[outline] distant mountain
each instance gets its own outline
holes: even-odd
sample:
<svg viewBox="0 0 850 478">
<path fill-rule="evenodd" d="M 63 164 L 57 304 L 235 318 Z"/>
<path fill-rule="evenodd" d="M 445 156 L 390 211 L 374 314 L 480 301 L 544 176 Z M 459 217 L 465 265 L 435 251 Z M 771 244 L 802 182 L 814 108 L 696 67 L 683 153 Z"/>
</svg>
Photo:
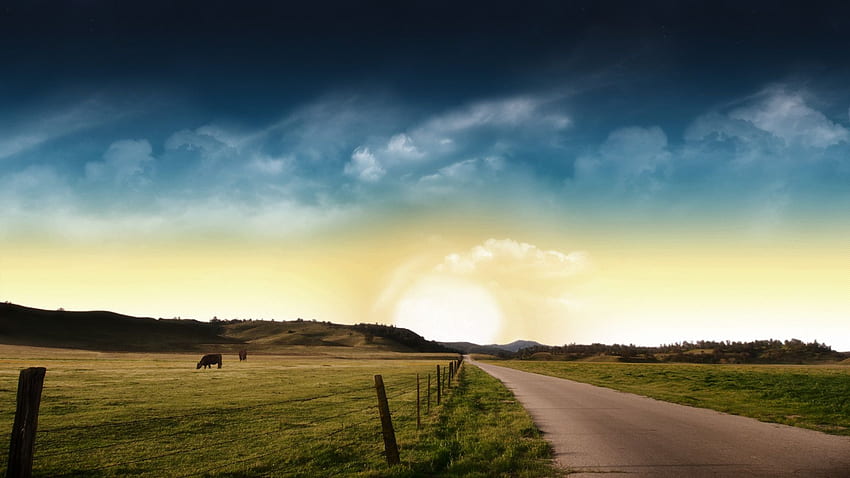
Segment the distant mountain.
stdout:
<svg viewBox="0 0 850 478">
<path fill-rule="evenodd" d="M 508 344 L 500 345 L 489 345 L 487 346 L 498 347 L 512 352 L 516 352 L 524 348 L 542 346 L 544 345 L 535 341 L 523 340 L 516 340 Z"/>
<path fill-rule="evenodd" d="M 202 322 L 194 320 L 139 318 L 106 311 L 71 312 L 62 310 L 52 311 L 37 309 L 9 303 L 0 303 L 0 344 L 71 348 L 110 351 L 235 351 L 243 347 L 256 352 L 282 353 L 297 347 L 334 347 L 340 350 L 410 352 L 454 352 L 434 341 L 429 341 L 407 329 L 371 324 L 346 325 L 300 319 L 291 321 L 241 320 Z"/>
<path fill-rule="evenodd" d="M 463 353 L 486 354 L 500 356 L 509 356 L 524 348 L 529 347 L 544 346 L 538 342 L 525 340 L 517 340 L 508 344 L 496 344 L 480 345 L 468 342 L 439 342 L 445 346 Z"/>
<path fill-rule="evenodd" d="M 483 354 L 501 356 L 508 356 L 512 354 L 508 351 L 498 347 L 483 346 L 468 342 L 438 342 L 442 345 L 448 348 L 464 354 Z"/>
</svg>

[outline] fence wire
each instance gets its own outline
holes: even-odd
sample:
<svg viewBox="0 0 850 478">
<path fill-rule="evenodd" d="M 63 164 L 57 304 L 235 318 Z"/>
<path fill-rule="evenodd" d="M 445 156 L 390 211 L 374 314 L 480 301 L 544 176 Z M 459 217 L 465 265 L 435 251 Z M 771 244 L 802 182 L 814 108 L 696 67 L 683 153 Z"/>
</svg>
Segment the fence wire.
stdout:
<svg viewBox="0 0 850 478">
<path fill-rule="evenodd" d="M 365 469 L 378 464 L 384 456 L 376 401 L 374 383 L 361 388 L 317 395 L 297 397 L 242 406 L 199 410 L 184 413 L 86 425 L 71 425 L 38 430 L 41 445 L 50 451 L 35 454 L 36 463 L 55 462 L 55 458 L 71 455 L 81 458 L 87 454 L 119 449 L 147 443 L 160 447 L 168 442 L 175 447 L 156 454 L 102 464 L 57 474 L 51 472 L 51 476 L 65 477 L 109 471 L 121 467 L 132 467 L 181 454 L 197 453 L 181 437 L 196 437 L 200 432 L 190 429 L 148 434 L 143 437 L 124 439 L 83 447 L 57 447 L 80 433 L 102 433 L 110 429 L 117 434 L 124 428 L 183 420 L 202 416 L 210 418 L 208 424 L 225 428 L 203 434 L 202 448 L 216 449 L 235 440 L 243 442 L 271 436 L 276 432 L 296 433 L 312 452 L 336 454 L 357 446 L 358 460 L 349 464 L 357 470 L 346 467 L 329 474 L 333 476 Z M 279 476 L 300 467 L 310 467 L 312 458 L 303 454 L 287 457 L 280 447 L 268 442 L 258 444 L 254 454 L 215 462 L 208 467 L 177 476 L 198 476 L 230 470 L 235 467 L 262 460 L 277 454 L 280 459 L 262 464 L 275 469 L 252 476 Z M 421 381 L 403 379 L 397 381 L 389 378 L 386 393 L 393 416 L 408 424 L 416 419 L 417 384 L 420 385 L 419 403 L 427 399 Z M 347 409 L 354 404 L 363 404 L 332 414 L 316 413 L 317 410 L 302 410 L 301 405 L 328 399 L 343 399 Z M 261 415 L 251 419 L 231 418 L 234 413 L 250 410 L 263 411 Z M 161 468 L 139 469 L 137 473 L 172 474 Z M 310 414 L 299 420 L 286 420 L 286 415 L 298 411 Z M 251 433 L 245 433 L 246 426 L 261 426 L 261 430 Z M 328 431 L 315 431 L 332 423 L 340 425 Z M 362 414 L 362 418 L 351 421 L 345 420 L 355 414 Z M 237 426 L 243 430 L 235 435 L 232 428 Z M 335 442 L 339 437 L 348 437 L 343 443 Z M 452 392 L 450 388 L 443 391 L 444 397 Z M 80 458 L 71 463 L 81 463 Z"/>
<path fill-rule="evenodd" d="M 188 413 L 154 417 L 148 417 L 139 419 L 116 422 L 107 422 L 89 425 L 72 425 L 41 430 L 37 432 L 46 434 L 81 429 L 88 429 L 113 426 L 117 427 L 131 425 L 135 425 L 157 421 L 163 421 L 202 416 L 226 414 L 230 414 L 237 411 L 262 408 L 277 405 L 308 402 L 329 398 L 336 398 L 350 394 L 361 393 L 375 388 L 373 387 L 367 387 L 359 389 L 351 390 L 343 392 L 307 397 L 301 397 L 257 404 L 235 407 L 229 407 L 209 409 Z"/>
</svg>

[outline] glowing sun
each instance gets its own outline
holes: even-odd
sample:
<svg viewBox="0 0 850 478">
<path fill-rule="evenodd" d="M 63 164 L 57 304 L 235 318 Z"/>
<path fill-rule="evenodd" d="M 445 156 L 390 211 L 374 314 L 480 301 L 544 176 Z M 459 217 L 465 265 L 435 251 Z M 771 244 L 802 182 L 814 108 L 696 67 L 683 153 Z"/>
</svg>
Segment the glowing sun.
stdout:
<svg viewBox="0 0 850 478">
<path fill-rule="evenodd" d="M 472 282 L 444 276 L 433 275 L 424 277 L 406 290 L 396 304 L 394 314 L 394 322 L 396 326 L 410 329 L 430 340 L 447 341 L 466 341 L 481 344 L 494 343 L 502 327 L 502 313 L 495 299 L 487 289 Z"/>
</svg>

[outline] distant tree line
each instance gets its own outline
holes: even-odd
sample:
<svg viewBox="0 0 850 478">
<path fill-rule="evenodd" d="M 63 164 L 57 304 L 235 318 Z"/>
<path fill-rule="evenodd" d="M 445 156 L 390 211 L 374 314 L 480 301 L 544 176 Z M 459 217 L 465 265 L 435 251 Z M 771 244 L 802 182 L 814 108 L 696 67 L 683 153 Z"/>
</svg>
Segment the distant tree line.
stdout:
<svg viewBox="0 0 850 478">
<path fill-rule="evenodd" d="M 596 343 L 588 345 L 572 344 L 561 346 L 538 346 L 525 348 L 517 352 L 516 358 L 525 359 L 574 360 L 605 355 L 618 357 L 619 361 L 628 362 L 676 362 L 699 363 L 800 363 L 843 360 L 850 355 L 834 351 L 830 346 L 816 342 L 806 342 L 796 339 L 782 341 L 770 339 L 746 342 L 734 341 L 712 341 L 680 342 L 652 347 L 617 344 L 609 345 Z"/>
</svg>

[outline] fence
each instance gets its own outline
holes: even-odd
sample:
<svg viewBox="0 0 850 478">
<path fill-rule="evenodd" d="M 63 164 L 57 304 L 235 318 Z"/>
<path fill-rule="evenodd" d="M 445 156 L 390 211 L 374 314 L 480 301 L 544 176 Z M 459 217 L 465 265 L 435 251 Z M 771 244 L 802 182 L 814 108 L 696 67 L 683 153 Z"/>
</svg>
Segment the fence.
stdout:
<svg viewBox="0 0 850 478">
<path fill-rule="evenodd" d="M 7 477 L 28 476 L 33 466 L 37 475 L 62 477 L 92 475 L 200 476 L 227 473 L 249 473 L 253 476 L 285 476 L 289 474 L 320 474 L 331 476 L 366 470 L 402 461 L 405 447 L 420 439 L 421 416 L 431 416 L 451 388 L 462 361 L 456 360 L 435 368 L 434 391 L 430 374 L 411 377 L 387 376 L 376 375 L 373 382 L 357 388 L 341 390 L 328 387 L 326 393 L 298 396 L 247 405 L 197 409 L 176 414 L 149 416 L 140 409 L 140 418 L 91 424 L 79 423 L 36 430 L 43 368 L 40 377 L 33 378 L 31 368 L 21 372 L 16 413 L 7 464 Z"/>
</svg>

